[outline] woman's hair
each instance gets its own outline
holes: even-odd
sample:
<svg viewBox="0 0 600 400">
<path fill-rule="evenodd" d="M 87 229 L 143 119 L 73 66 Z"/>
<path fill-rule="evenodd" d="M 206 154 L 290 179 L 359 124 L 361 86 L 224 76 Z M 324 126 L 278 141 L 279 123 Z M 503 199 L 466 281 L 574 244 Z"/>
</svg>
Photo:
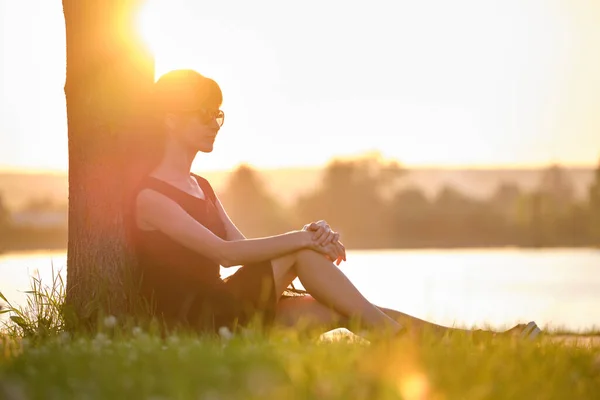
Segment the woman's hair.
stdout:
<svg viewBox="0 0 600 400">
<path fill-rule="evenodd" d="M 187 69 L 173 70 L 161 76 L 154 85 L 153 95 L 153 102 L 154 112 L 161 116 L 168 112 L 173 112 L 203 108 L 216 108 L 220 107 L 223 99 L 221 90 L 217 83 L 213 80 L 204 76 L 193 70 Z"/>
</svg>

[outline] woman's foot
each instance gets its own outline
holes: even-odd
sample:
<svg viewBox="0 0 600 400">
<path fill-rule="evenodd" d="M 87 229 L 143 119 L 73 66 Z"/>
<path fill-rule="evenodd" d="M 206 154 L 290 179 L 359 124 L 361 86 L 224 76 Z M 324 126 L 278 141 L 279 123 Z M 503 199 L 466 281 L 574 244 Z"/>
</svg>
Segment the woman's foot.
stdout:
<svg viewBox="0 0 600 400">
<path fill-rule="evenodd" d="M 542 332 L 541 330 L 533 320 L 526 324 L 519 324 L 508 330 L 501 332 L 497 332 L 482 330 L 476 330 L 472 332 L 472 338 L 477 343 L 499 337 L 513 338 L 517 338 L 521 340 L 528 340 L 532 341 L 539 337 Z"/>
<path fill-rule="evenodd" d="M 531 340 L 535 340 L 542 332 L 541 330 L 534 321 L 531 321 L 527 324 L 520 324 L 503 333 L 510 336 L 515 335 L 520 339 Z"/>
</svg>

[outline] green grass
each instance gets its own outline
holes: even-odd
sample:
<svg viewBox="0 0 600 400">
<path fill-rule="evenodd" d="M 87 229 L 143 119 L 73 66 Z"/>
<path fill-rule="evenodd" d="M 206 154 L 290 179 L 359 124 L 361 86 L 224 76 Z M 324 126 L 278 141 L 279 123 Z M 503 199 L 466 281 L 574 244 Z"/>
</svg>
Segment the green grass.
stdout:
<svg viewBox="0 0 600 400">
<path fill-rule="evenodd" d="M 534 343 L 500 338 L 477 344 L 463 335 L 438 340 L 426 335 L 418 340 L 410 338 L 392 340 L 373 338 L 369 343 L 352 336 L 337 337 L 313 335 L 287 330 L 275 330 L 268 334 L 250 330 L 232 336 L 179 334 L 162 337 L 152 324 L 145 330 L 109 317 L 100 324 L 96 333 L 70 335 L 64 332 L 63 299 L 63 282 L 55 280 L 49 289 L 38 280 L 33 279 L 29 302 L 21 309 L 8 304 L 11 319 L 0 335 L 0 399 L 210 399 L 548 399 L 600 399 L 600 347 L 591 346 L 582 338 L 573 335 L 569 344 L 560 343 L 553 335 Z"/>
<path fill-rule="evenodd" d="M 5 337 L 0 348 L 0 398 L 11 392 L 14 398 L 51 399 L 85 398 L 90 399 L 118 398 L 139 399 L 492 399 L 594 399 L 600 392 L 600 353 L 597 348 L 559 344 L 548 341 L 533 343 L 497 339 L 480 345 L 476 345 L 464 336 L 441 341 L 424 338 L 418 343 L 410 339 L 394 340 L 374 340 L 369 344 L 345 340 L 332 341 L 316 340 L 284 331 L 265 334 L 237 335 L 230 339 L 213 336 L 173 335 L 163 339 L 158 335 L 137 331 L 130 333 L 118 329 L 102 332 L 93 337 L 71 337 L 62 334 L 33 345 L 25 339 Z"/>
</svg>

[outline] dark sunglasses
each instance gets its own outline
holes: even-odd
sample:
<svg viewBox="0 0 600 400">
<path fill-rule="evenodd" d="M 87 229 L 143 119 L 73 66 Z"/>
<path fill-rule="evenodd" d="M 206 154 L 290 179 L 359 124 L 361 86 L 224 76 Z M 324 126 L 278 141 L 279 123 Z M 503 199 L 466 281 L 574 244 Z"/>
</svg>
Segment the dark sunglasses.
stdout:
<svg viewBox="0 0 600 400">
<path fill-rule="evenodd" d="M 220 127 L 222 127 L 224 123 L 224 113 L 221 109 L 214 112 L 210 112 L 203 108 L 198 108 L 200 109 L 187 110 L 183 111 L 192 115 L 198 116 L 203 123 L 207 124 L 215 120 Z"/>
</svg>

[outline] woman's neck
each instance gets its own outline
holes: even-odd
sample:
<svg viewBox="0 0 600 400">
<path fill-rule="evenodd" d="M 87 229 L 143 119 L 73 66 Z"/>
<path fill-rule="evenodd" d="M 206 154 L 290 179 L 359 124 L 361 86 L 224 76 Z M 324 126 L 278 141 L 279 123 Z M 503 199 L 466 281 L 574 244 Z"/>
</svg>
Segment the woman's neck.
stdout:
<svg viewBox="0 0 600 400">
<path fill-rule="evenodd" d="M 191 170 L 191 166 L 197 152 L 192 152 L 177 143 L 172 142 L 168 142 L 165 147 L 162 159 L 158 165 L 151 174 L 160 177 L 165 180 L 172 181 L 182 181 L 189 180 Z"/>
</svg>

